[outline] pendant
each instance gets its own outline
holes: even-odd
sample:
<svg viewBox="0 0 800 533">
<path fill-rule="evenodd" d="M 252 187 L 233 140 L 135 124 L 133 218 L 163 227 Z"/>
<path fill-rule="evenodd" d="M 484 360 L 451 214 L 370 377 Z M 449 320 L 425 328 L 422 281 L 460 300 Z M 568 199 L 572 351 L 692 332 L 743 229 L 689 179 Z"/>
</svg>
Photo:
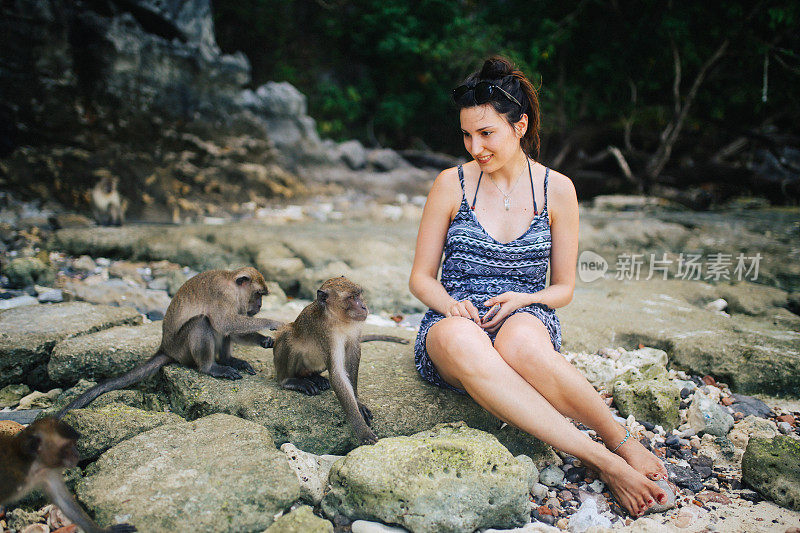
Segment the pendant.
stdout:
<svg viewBox="0 0 800 533">
<path fill-rule="evenodd" d="M 507 197 L 505 197 L 504 200 L 504 206 L 506 211 L 509 211 L 510 209 L 510 199 Z"/>
</svg>

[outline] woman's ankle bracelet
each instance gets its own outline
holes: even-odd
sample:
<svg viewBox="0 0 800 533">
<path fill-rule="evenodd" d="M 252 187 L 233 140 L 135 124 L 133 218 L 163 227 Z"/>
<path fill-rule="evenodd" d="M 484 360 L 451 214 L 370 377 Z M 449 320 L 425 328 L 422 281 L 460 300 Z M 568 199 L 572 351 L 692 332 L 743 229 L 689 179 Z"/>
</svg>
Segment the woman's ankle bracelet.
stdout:
<svg viewBox="0 0 800 533">
<path fill-rule="evenodd" d="M 630 436 L 630 432 L 628 428 L 626 427 L 625 426 L 626 434 L 626 435 L 624 439 L 615 447 L 610 451 L 614 453 L 627 441 Z"/>
</svg>

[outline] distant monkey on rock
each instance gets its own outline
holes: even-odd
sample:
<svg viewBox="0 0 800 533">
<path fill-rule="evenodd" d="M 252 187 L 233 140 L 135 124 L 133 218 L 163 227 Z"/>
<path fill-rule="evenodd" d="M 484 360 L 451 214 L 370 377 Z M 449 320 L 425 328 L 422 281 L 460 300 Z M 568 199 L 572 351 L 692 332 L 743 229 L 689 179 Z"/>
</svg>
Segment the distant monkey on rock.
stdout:
<svg viewBox="0 0 800 533">
<path fill-rule="evenodd" d="M 80 435 L 71 427 L 62 421 L 51 418 L 41 418 L 15 435 L 0 434 L 0 505 L 16 501 L 35 489 L 42 489 L 56 506 L 73 522 L 88 533 L 125 533 L 137 531 L 134 526 L 127 524 L 119 524 L 106 528 L 101 528 L 90 518 L 75 500 L 64 482 L 62 472 L 66 468 L 71 468 L 77 465 L 79 458 L 75 444 Z"/>
<path fill-rule="evenodd" d="M 317 299 L 303 309 L 294 322 L 287 324 L 277 331 L 273 348 L 276 377 L 281 387 L 311 395 L 316 395 L 329 388 L 333 389 L 359 442 L 363 444 L 377 443 L 377 438 L 370 428 L 372 417 L 370 409 L 358 399 L 357 387 L 360 358 L 361 329 L 369 311 L 363 299 L 361 287 L 343 277 L 326 280 L 317 292 Z M 328 369 L 330 381 L 319 374 Z"/>
<path fill-rule="evenodd" d="M 118 189 L 118 177 L 114 176 L 106 170 L 102 169 L 95 172 L 96 176 L 100 177 L 99 181 L 93 188 L 91 192 L 91 197 L 94 215 L 95 219 L 98 224 L 120 226 L 124 223 L 124 214 L 127 207 L 127 203 L 120 195 Z"/>
<path fill-rule="evenodd" d="M 96 385 L 71 402 L 58 415 L 58 419 L 70 410 L 84 407 L 103 393 L 128 386 L 155 374 L 162 366 L 172 362 L 176 362 L 217 378 L 242 379 L 241 370 L 254 375 L 254 370 L 250 364 L 231 355 L 231 342 L 255 345 L 267 348 L 272 347 L 273 339 L 257 332 L 267 329 L 275 329 L 283 323 L 271 319 L 253 317 L 261 310 L 262 298 L 268 291 L 264 277 L 253 267 L 243 267 L 232 271 L 224 270 L 206 271 L 191 278 L 182 285 L 173 298 L 163 319 L 161 344 L 156 354 L 146 362 L 120 376 Z"/>
</svg>

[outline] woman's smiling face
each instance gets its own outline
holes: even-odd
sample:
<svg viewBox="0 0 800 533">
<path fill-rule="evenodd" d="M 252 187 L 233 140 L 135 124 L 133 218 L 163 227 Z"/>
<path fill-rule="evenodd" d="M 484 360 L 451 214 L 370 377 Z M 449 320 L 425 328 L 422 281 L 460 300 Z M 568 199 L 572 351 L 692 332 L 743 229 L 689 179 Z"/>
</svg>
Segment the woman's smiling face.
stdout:
<svg viewBox="0 0 800 533">
<path fill-rule="evenodd" d="M 505 166 L 519 150 L 521 134 L 524 134 L 524 128 L 520 128 L 519 134 L 512 125 L 489 104 L 460 109 L 460 121 L 465 148 L 477 162 L 483 172 L 491 173 Z"/>
</svg>

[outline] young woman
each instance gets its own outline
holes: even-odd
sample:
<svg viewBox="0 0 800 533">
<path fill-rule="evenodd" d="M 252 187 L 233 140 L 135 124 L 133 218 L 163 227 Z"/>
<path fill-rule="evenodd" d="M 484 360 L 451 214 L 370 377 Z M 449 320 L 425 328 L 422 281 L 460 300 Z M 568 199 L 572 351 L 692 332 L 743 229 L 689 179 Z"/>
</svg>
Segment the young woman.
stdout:
<svg viewBox="0 0 800 533">
<path fill-rule="evenodd" d="M 465 147 L 474 161 L 442 172 L 433 183 L 421 220 L 409 286 L 412 293 L 430 308 L 422 320 L 415 347 L 415 363 L 422 377 L 439 386 L 466 393 L 495 416 L 576 457 L 599 472 L 618 500 L 633 515 L 640 515 L 656 501 L 665 502 L 666 494 L 651 480 L 666 479 L 665 465 L 613 419 L 611 412 L 589 382 L 559 353 L 561 342 L 560 324 L 553 309 L 567 305 L 573 296 L 578 246 L 578 206 L 574 186 L 568 178 L 536 162 L 539 146 L 539 107 L 536 92 L 523 74 L 503 58 L 492 58 L 453 92 Z M 564 417 L 575 419 L 595 430 L 606 446 L 594 442 Z M 436 279 L 444 251 L 441 280 Z M 550 261 L 550 284 L 544 285 Z"/>
</svg>

